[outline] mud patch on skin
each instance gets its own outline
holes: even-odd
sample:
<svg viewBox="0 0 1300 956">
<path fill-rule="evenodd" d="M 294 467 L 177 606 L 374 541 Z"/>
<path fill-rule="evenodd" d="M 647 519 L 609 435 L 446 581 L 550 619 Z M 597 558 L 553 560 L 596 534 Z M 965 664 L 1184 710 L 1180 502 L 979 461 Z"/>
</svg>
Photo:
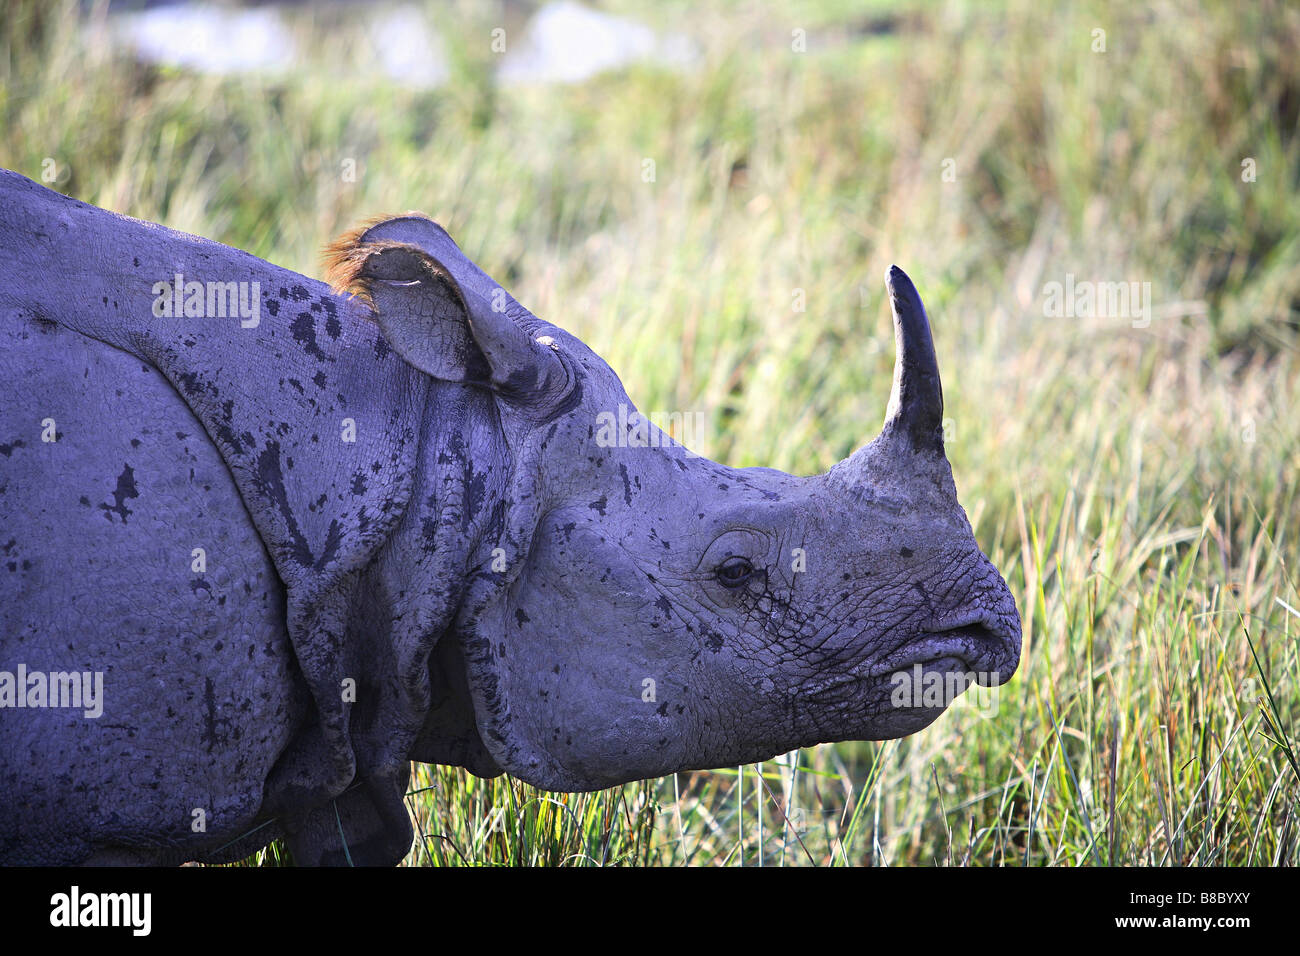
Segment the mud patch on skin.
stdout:
<svg viewBox="0 0 1300 956">
<path fill-rule="evenodd" d="M 124 505 L 127 499 L 138 498 L 139 494 L 135 481 L 134 471 L 130 465 L 124 463 L 124 471 L 118 476 L 116 486 L 113 492 L 114 504 L 101 503 L 99 507 L 111 523 L 113 514 L 118 514 L 125 525 L 129 515 L 135 513 Z"/>
<path fill-rule="evenodd" d="M 291 325 L 291 332 L 294 338 L 308 354 L 321 361 L 329 359 L 317 344 L 314 318 L 310 312 L 300 312 Z"/>
<path fill-rule="evenodd" d="M 280 465 L 280 445 L 270 441 L 258 457 L 255 478 L 259 492 L 266 496 L 280 513 L 291 542 L 291 551 L 296 561 L 305 567 L 311 567 L 315 562 L 307 542 L 301 531 L 288 501 Z"/>
<path fill-rule="evenodd" d="M 626 504 L 632 506 L 632 496 L 631 483 L 626 465 L 620 463 L 619 469 L 623 484 L 624 492 L 624 499 Z"/>
</svg>

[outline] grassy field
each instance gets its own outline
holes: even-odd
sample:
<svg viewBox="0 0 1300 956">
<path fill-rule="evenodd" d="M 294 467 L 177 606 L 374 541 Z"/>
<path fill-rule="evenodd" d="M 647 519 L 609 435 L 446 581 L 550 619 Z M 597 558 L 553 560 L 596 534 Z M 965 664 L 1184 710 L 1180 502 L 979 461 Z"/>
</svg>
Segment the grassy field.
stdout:
<svg viewBox="0 0 1300 956">
<path fill-rule="evenodd" d="M 59 189 L 94 204 L 223 241 L 314 276 L 322 243 L 372 213 L 418 208 L 441 220 L 471 256 L 537 313 L 579 335 L 611 363 L 642 410 L 703 412 L 710 428 L 694 449 L 729 464 L 820 472 L 877 432 L 894 357 L 882 276 L 890 261 L 907 268 L 927 302 L 944 375 L 949 459 L 979 542 L 1007 579 L 1024 615 L 1022 669 L 994 698 L 956 706 L 927 731 L 905 740 L 817 747 L 757 766 L 688 774 L 591 795 L 545 794 L 506 777 L 487 782 L 448 768 L 418 766 L 409 802 L 421 838 L 407 864 L 984 865 L 1300 864 L 1300 591 L 1300 362 L 1300 10 L 1279 2 L 1122 4 L 930 3 L 655 4 L 628 0 L 610 8 L 694 37 L 702 58 L 682 73 L 640 66 L 571 86 L 497 88 L 488 34 L 504 14 L 476 2 L 431 8 L 455 55 L 450 86 L 419 94 L 392 87 L 363 66 L 344 80 L 329 64 L 350 54 L 332 13 L 299 18 L 319 61 L 278 79 L 221 79 L 140 65 L 78 42 L 65 4 L 11 3 L 0 27 L 0 164 L 37 179 L 52 158 Z M 1061 316 L 1049 306 L 1051 283 L 1149 282 L 1149 312 Z M 282 862 L 275 846 L 250 863 Z"/>
</svg>

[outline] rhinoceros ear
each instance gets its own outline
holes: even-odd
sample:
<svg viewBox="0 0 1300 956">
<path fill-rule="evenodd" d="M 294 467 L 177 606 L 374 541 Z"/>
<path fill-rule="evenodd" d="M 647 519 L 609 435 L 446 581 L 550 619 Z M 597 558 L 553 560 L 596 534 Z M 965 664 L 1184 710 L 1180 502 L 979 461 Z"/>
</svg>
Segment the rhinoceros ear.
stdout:
<svg viewBox="0 0 1300 956">
<path fill-rule="evenodd" d="M 567 391 L 567 372 L 549 338 L 534 339 L 505 312 L 473 291 L 462 288 L 443 265 L 416 245 L 388 240 L 365 241 L 351 233 L 327 249 L 327 277 L 337 292 L 349 292 L 370 302 L 385 338 L 407 362 L 437 379 L 487 387 L 513 402 L 524 404 L 547 404 Z"/>
</svg>

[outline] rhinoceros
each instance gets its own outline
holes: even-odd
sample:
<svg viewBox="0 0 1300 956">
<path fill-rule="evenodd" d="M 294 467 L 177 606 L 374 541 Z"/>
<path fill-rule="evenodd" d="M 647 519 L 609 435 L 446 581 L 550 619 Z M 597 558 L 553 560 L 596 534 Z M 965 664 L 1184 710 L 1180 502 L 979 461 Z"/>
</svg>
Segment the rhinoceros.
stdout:
<svg viewBox="0 0 1300 956">
<path fill-rule="evenodd" d="M 1009 680 L 1020 660 L 1020 621 L 1011 592 L 974 540 L 944 452 L 941 385 L 927 317 L 913 284 L 897 266 L 886 275 L 898 356 L 881 433 L 824 474 L 808 477 L 714 463 L 672 440 L 654 441 L 611 367 L 573 335 L 532 315 L 479 269 L 435 221 L 415 213 L 372 220 L 328 248 L 329 286 L 229 247 L 103 211 L 3 171 L 0 182 L 0 862 L 44 864 L 230 862 L 282 837 L 299 864 L 396 864 L 413 844 L 405 798 L 411 761 L 457 765 L 483 777 L 507 772 L 543 789 L 580 792 L 691 769 L 733 766 L 823 742 L 896 738 L 927 727 L 949 702 L 898 696 L 900 676 L 966 674 L 989 686 Z"/>
</svg>

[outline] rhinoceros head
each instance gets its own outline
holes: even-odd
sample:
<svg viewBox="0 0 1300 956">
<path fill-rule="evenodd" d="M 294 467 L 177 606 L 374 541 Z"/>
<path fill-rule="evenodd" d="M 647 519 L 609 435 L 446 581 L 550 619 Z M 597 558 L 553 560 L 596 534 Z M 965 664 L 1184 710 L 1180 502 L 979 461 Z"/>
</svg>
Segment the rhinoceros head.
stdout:
<svg viewBox="0 0 1300 956">
<path fill-rule="evenodd" d="M 502 462 L 480 474 L 477 509 L 500 516 L 470 549 L 469 581 L 455 624 L 455 651 L 437 659 L 464 672 L 448 679 L 471 714 L 484 754 L 465 762 L 481 772 L 501 768 L 546 789 L 586 790 L 681 770 L 734 765 L 822 742 L 900 737 L 924 728 L 949 702 L 922 693 L 915 679 L 945 678 L 947 687 L 1006 682 L 1019 664 L 1020 626 L 1016 605 L 1001 576 L 979 549 L 957 497 L 943 442 L 941 385 L 927 318 L 912 282 L 895 266 L 887 277 L 898 347 L 892 394 L 880 436 L 824 474 L 801 478 L 765 468 L 733 469 L 694 455 L 639 417 L 613 370 L 578 339 L 530 314 L 472 264 L 435 222 L 410 215 L 384 220 L 344 237 L 331 251 L 333 282 L 369 298 L 385 338 L 407 361 L 450 389 L 475 390 L 494 420 L 491 448 L 473 456 Z"/>
</svg>

